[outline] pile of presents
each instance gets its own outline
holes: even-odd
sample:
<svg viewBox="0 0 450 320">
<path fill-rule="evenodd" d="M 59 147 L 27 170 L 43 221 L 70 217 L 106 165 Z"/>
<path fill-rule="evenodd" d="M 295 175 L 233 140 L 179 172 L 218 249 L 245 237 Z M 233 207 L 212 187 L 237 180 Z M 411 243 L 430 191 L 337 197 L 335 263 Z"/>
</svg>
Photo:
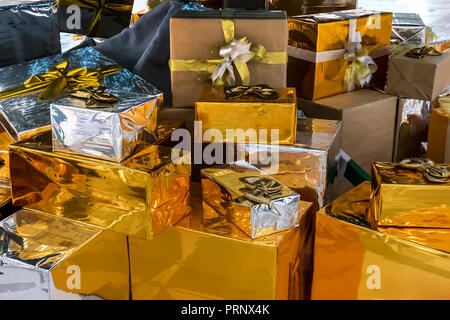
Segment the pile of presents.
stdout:
<svg viewBox="0 0 450 320">
<path fill-rule="evenodd" d="M 131 24 L 140 25 L 140 16 L 154 15 L 160 1 L 149 1 L 144 12 L 132 15 L 133 1 L 11 1 L 0 8 L 0 44 L 6 48 L 0 58 L 1 185 L 0 260 L 0 299 L 448 299 L 450 282 L 450 72 L 450 58 L 445 42 L 431 44 L 429 32 L 418 16 L 354 9 L 352 0 L 316 7 L 303 5 L 301 1 L 224 1 L 225 10 L 203 9 L 205 4 L 222 8 L 220 1 L 188 3 L 169 20 L 170 50 L 166 65 L 170 76 L 170 99 L 148 79 L 135 74 L 89 45 L 61 52 L 59 32 L 71 32 L 96 38 L 120 37 L 120 32 Z M 68 28 L 69 6 L 81 2 L 81 18 L 78 28 Z"/>
</svg>

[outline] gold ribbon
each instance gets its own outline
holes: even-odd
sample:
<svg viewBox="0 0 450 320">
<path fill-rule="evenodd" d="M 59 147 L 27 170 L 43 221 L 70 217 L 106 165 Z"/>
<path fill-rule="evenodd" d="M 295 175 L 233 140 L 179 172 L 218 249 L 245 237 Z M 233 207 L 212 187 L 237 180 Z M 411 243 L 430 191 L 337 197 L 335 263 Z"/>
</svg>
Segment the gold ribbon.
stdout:
<svg viewBox="0 0 450 320">
<path fill-rule="evenodd" d="M 417 47 L 410 50 L 405 53 L 405 56 L 414 58 L 421 59 L 426 56 L 439 56 L 442 54 L 434 48 L 432 47 L 425 46 L 423 47 Z"/>
<path fill-rule="evenodd" d="M 104 76 L 110 75 L 122 70 L 121 66 L 116 64 L 89 69 L 87 68 L 80 68 L 69 70 L 69 66 L 68 61 L 64 61 L 42 74 L 34 75 L 25 81 L 23 85 L 13 88 L 5 90 L 0 92 L 0 100 L 3 100 L 24 94 L 28 94 L 40 91 L 42 91 L 37 100 L 51 100 L 58 96 L 63 90 L 75 91 L 83 88 L 100 86 L 102 84 Z"/>
<path fill-rule="evenodd" d="M 103 107 L 102 104 L 111 104 L 116 103 L 121 99 L 111 94 L 106 92 L 107 87 L 102 87 L 91 87 L 75 91 L 70 94 L 73 97 L 81 99 L 86 99 L 86 107 L 91 108 L 99 108 Z"/>
<path fill-rule="evenodd" d="M 115 12 L 120 13 L 125 13 L 129 12 L 130 17 L 133 5 L 128 4 L 112 3 L 107 3 L 107 0 L 58 0 L 56 4 L 60 7 L 67 7 L 73 5 L 75 5 L 81 8 L 85 8 L 90 9 L 95 11 L 94 17 L 91 23 L 88 34 L 90 36 L 94 36 L 97 28 L 101 20 L 103 11 L 104 9 L 108 9 Z"/>
<path fill-rule="evenodd" d="M 254 176 L 244 177 L 238 179 L 248 187 L 239 189 L 239 191 L 244 193 L 243 198 L 244 198 L 253 202 L 263 204 L 270 205 L 271 200 L 282 194 L 282 185 L 275 180 Z"/>
<path fill-rule="evenodd" d="M 450 114 L 450 94 L 442 97 L 440 97 L 436 100 L 438 100 L 438 105 L 439 109 L 444 110 L 442 111 L 449 112 Z"/>
<path fill-rule="evenodd" d="M 438 183 L 449 183 L 450 171 L 447 167 L 443 166 L 437 165 L 432 161 L 428 159 L 414 158 L 410 158 L 404 160 L 400 162 L 397 166 L 405 169 L 421 171 L 426 179 L 431 182 Z"/>
<path fill-rule="evenodd" d="M 279 95 L 274 89 L 267 85 L 263 84 L 251 86 L 246 86 L 242 85 L 227 87 L 223 89 L 227 99 L 235 99 L 241 97 L 245 95 L 250 95 L 252 94 L 266 100 L 273 100 L 278 99 Z"/>
</svg>

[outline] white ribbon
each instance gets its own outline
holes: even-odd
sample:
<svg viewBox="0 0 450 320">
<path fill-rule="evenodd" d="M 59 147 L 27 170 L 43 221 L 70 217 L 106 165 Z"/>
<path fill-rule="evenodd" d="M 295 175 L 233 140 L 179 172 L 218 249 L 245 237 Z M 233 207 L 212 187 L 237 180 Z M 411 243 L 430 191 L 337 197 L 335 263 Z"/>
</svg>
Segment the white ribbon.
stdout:
<svg viewBox="0 0 450 320">
<path fill-rule="evenodd" d="M 217 65 L 215 69 L 212 74 L 212 80 L 213 84 L 217 79 L 223 80 L 223 77 L 226 71 L 228 71 L 226 78 L 228 85 L 234 85 L 236 80 L 235 78 L 233 64 L 234 61 L 239 62 L 246 63 L 253 58 L 254 54 L 250 50 L 251 43 L 246 40 L 241 42 L 235 39 L 232 42 L 220 48 L 219 54 L 225 61 Z"/>
</svg>

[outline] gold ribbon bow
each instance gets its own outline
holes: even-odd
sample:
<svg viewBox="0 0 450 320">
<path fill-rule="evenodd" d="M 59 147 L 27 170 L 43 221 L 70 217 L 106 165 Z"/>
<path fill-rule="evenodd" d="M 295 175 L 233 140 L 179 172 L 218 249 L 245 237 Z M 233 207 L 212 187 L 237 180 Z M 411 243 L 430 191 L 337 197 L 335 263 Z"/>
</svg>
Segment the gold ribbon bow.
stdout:
<svg viewBox="0 0 450 320">
<path fill-rule="evenodd" d="M 252 94 L 266 100 L 273 100 L 278 99 L 279 95 L 274 89 L 267 85 L 263 84 L 258 84 L 260 85 L 248 86 L 241 85 L 237 86 L 233 86 L 224 88 L 224 92 L 227 99 L 235 99 L 243 96 Z"/>
<path fill-rule="evenodd" d="M 95 13 L 89 29 L 88 36 L 94 36 L 102 17 L 103 10 L 106 9 L 131 16 L 131 12 L 134 5 L 131 4 L 111 3 L 107 3 L 107 0 L 58 0 L 56 4 L 60 7 L 67 7 L 73 5 L 75 5 L 81 8 L 85 8 L 89 9 L 94 10 Z"/>
<path fill-rule="evenodd" d="M 263 204 L 270 205 L 271 200 L 282 194 L 282 185 L 276 181 L 271 179 L 263 178 L 255 176 L 251 176 L 247 177 L 243 177 L 238 179 L 248 187 L 239 189 L 239 191 L 244 193 L 243 198 L 244 198 L 253 202 Z"/>
<path fill-rule="evenodd" d="M 70 95 L 73 97 L 81 99 L 87 99 L 86 107 L 91 108 L 98 108 L 105 107 L 100 104 L 112 104 L 117 102 L 121 99 L 111 94 L 106 92 L 106 87 L 90 87 L 83 89 L 74 91 Z"/>
<path fill-rule="evenodd" d="M 432 161 L 428 159 L 414 158 L 409 158 L 411 159 L 406 159 L 400 162 L 397 166 L 403 168 L 421 171 L 426 179 L 431 182 L 438 183 L 449 183 L 450 171 L 447 167 L 443 166 L 437 165 Z"/>
<path fill-rule="evenodd" d="M 4 100 L 10 98 L 23 94 L 28 94 L 39 91 L 42 91 L 37 100 L 51 100 L 58 96 L 64 90 L 74 91 L 89 87 L 96 87 L 101 85 L 105 76 L 110 75 L 122 70 L 121 66 L 116 64 L 89 69 L 87 68 L 78 68 L 70 70 L 68 61 L 64 61 L 46 72 L 42 74 L 34 75 L 27 79 L 22 86 L 17 87 L 5 90 L 0 92 L 0 100 Z"/>
<path fill-rule="evenodd" d="M 436 48 L 431 47 L 423 46 L 425 47 L 420 47 L 414 48 L 410 50 L 405 53 L 405 56 L 413 58 L 421 59 L 426 56 L 440 56 L 441 54 L 440 52 L 435 49 Z"/>
</svg>

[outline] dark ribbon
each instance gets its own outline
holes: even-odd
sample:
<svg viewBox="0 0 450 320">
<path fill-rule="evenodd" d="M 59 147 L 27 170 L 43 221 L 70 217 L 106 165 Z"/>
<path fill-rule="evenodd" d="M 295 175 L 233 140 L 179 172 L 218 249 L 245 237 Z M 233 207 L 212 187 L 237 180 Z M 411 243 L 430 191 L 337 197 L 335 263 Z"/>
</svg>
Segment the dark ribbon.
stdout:
<svg viewBox="0 0 450 320">
<path fill-rule="evenodd" d="M 253 94 L 265 100 L 273 100 L 278 99 L 279 95 L 274 89 L 267 85 L 263 84 L 258 84 L 260 85 L 248 86 L 242 85 L 232 86 L 224 88 L 224 91 L 227 99 L 236 99 L 245 95 L 249 95 Z"/>
<path fill-rule="evenodd" d="M 69 94 L 73 97 L 81 99 L 87 99 L 86 106 L 87 107 L 95 108 L 104 107 L 100 104 L 112 104 L 117 102 L 121 99 L 111 94 L 106 92 L 106 87 L 91 87 L 75 91 Z"/>
<path fill-rule="evenodd" d="M 437 56 L 441 55 L 441 52 L 437 51 L 435 48 L 431 47 L 424 46 L 424 47 L 413 48 L 405 53 L 405 56 L 414 58 L 421 59 L 426 56 Z"/>
<path fill-rule="evenodd" d="M 253 202 L 263 204 L 270 205 L 272 199 L 273 199 L 277 196 L 282 194 L 282 185 L 276 181 L 271 179 L 254 176 L 245 177 L 238 179 L 248 187 L 239 189 L 239 191 L 245 194 L 242 197 Z"/>
<path fill-rule="evenodd" d="M 19 245 L 23 250 L 23 238 L 18 235 L 7 230 L 2 226 L 0 226 L 0 243 L 2 244 L 0 247 L 0 253 L 3 254 L 8 253 L 10 250 L 10 241 L 12 241 Z"/>
<path fill-rule="evenodd" d="M 409 158 L 411 159 L 406 159 L 400 162 L 397 166 L 403 168 L 409 169 L 410 170 L 414 170 L 421 171 L 426 179 L 431 182 L 438 183 L 449 183 L 450 171 L 447 167 L 443 166 L 437 165 L 432 161 L 428 159 L 414 158 Z"/>
</svg>

